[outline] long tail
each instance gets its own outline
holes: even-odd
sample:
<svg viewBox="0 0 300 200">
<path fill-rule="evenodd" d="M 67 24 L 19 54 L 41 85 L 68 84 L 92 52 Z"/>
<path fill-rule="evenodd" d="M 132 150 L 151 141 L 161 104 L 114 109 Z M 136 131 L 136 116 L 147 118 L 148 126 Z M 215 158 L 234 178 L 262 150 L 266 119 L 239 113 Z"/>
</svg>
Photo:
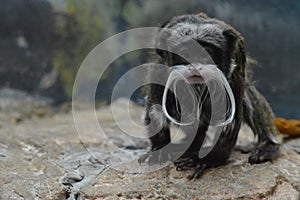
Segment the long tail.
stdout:
<svg viewBox="0 0 300 200">
<path fill-rule="evenodd" d="M 288 120 L 281 118 L 275 118 L 275 124 L 280 133 L 282 133 L 282 134 L 294 137 L 300 136 L 300 120 Z"/>
</svg>

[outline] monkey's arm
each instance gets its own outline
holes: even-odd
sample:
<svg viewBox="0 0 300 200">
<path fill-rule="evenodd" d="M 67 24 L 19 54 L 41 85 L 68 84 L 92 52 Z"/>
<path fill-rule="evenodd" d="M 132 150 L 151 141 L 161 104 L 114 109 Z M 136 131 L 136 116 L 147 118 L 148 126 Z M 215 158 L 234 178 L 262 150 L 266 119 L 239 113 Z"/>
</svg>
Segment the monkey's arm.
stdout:
<svg viewBox="0 0 300 200">
<path fill-rule="evenodd" d="M 153 151 L 157 150 L 170 143 L 170 135 L 169 124 L 164 115 L 162 109 L 161 105 L 157 102 L 156 104 L 151 101 L 147 100 L 146 104 L 146 111 L 144 119 L 144 123 L 147 127 L 147 132 L 150 137 L 149 137 L 151 144 L 151 150 Z M 154 87 L 156 86 L 151 86 Z"/>
<path fill-rule="evenodd" d="M 244 107 L 244 118 L 245 122 L 249 125 L 252 130 L 258 137 L 258 143 L 263 143 L 270 142 L 275 144 L 279 144 L 280 142 L 279 138 L 278 137 L 278 131 L 275 125 L 274 120 L 274 115 L 270 106 L 267 102 L 265 98 L 260 94 L 254 86 L 248 86 L 245 91 Z"/>
<path fill-rule="evenodd" d="M 152 164 L 163 163 L 169 160 L 168 154 L 162 152 L 161 149 L 165 146 L 169 144 L 171 140 L 170 135 L 169 123 L 165 117 L 162 110 L 161 102 L 161 98 L 164 87 L 159 85 L 151 84 L 146 87 L 146 110 L 144 118 L 144 124 L 146 125 L 147 133 L 149 136 L 151 147 L 150 152 L 147 153 L 141 156 L 138 161 L 140 163 L 145 163 L 147 159 L 148 164 Z"/>
<path fill-rule="evenodd" d="M 150 152 L 140 157 L 139 162 L 144 163 L 147 159 L 149 164 L 153 164 L 161 162 L 169 159 L 162 156 L 160 149 L 170 143 L 171 139 L 170 136 L 169 121 L 165 117 L 162 110 L 162 100 L 164 89 L 164 85 L 168 77 L 168 73 L 165 68 L 158 65 L 163 62 L 159 59 L 155 62 L 159 64 L 154 64 L 149 66 L 148 73 L 146 78 L 148 84 L 143 89 L 145 97 L 145 114 L 143 118 L 147 133 L 149 137 L 151 145 L 151 149 Z M 161 84 L 155 84 L 159 82 Z"/>
<path fill-rule="evenodd" d="M 256 147 L 256 151 L 252 153 L 249 159 L 249 163 L 259 163 L 269 161 L 276 159 L 279 155 L 279 148 L 280 140 L 278 137 L 278 131 L 275 125 L 274 120 L 274 115 L 272 110 L 270 106 L 267 102 L 265 98 L 260 94 L 254 86 L 248 86 L 245 90 L 245 97 L 243 103 L 243 114 L 244 120 L 250 127 L 254 133 L 254 134 L 258 136 L 258 143 Z"/>
<path fill-rule="evenodd" d="M 166 67 L 161 66 L 162 61 L 159 57 L 155 61 L 156 63 L 151 64 L 148 69 L 149 70 L 146 79 L 149 84 L 143 88 L 145 96 L 145 115 L 143 119 L 146 126 L 147 131 L 149 135 L 151 144 L 151 150 L 156 150 L 161 148 L 170 142 L 170 137 L 169 122 L 165 117 L 162 110 L 162 99 L 165 87 L 163 86 L 168 78 L 168 72 Z"/>
</svg>

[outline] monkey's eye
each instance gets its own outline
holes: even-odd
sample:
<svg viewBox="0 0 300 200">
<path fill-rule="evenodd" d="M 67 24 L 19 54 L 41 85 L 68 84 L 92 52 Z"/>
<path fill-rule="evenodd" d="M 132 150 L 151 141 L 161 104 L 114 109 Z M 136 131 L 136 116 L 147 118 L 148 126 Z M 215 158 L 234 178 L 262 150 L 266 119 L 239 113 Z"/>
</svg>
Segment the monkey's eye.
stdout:
<svg viewBox="0 0 300 200">
<path fill-rule="evenodd" d="M 171 53 L 172 66 L 173 65 L 186 65 L 190 63 L 181 56 L 183 56 L 182 54 L 180 55 L 173 53 Z"/>
<path fill-rule="evenodd" d="M 183 57 L 190 58 L 191 57 L 190 53 L 188 49 L 184 48 L 185 49 L 181 49 L 179 52 L 179 55 Z"/>
<path fill-rule="evenodd" d="M 210 48 L 205 48 L 205 52 L 206 51 L 208 55 L 206 56 L 210 55 L 208 56 L 213 56 L 213 50 Z"/>
<path fill-rule="evenodd" d="M 209 55 L 212 55 L 213 51 L 213 45 L 210 44 L 206 42 L 200 42 L 200 44 Z"/>
</svg>

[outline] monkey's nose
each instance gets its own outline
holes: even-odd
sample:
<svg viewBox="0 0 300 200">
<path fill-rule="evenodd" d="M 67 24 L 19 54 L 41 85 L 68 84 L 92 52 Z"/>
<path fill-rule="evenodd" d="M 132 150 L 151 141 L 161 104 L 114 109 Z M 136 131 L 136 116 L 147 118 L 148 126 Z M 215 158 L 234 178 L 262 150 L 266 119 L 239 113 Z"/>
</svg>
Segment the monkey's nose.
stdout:
<svg viewBox="0 0 300 200">
<path fill-rule="evenodd" d="M 201 76 L 200 72 L 202 69 L 202 67 L 201 66 L 197 66 L 189 64 L 191 65 L 188 66 L 188 70 L 194 75 L 196 75 Z"/>
</svg>

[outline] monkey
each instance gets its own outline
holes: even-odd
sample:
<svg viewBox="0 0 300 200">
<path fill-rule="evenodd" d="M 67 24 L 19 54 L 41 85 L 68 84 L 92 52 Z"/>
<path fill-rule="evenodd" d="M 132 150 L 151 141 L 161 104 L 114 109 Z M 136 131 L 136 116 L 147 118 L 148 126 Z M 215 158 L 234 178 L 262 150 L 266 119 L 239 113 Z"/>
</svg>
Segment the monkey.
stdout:
<svg viewBox="0 0 300 200">
<path fill-rule="evenodd" d="M 248 162 L 252 164 L 256 164 L 274 160 L 279 157 L 280 151 L 280 142 L 277 137 L 278 133 L 274 123 L 274 115 L 270 106 L 266 100 L 259 92 L 251 82 L 251 72 L 248 65 L 244 39 L 239 32 L 230 25 L 220 20 L 208 17 L 205 13 L 191 14 L 176 16 L 163 24 L 160 31 L 156 34 L 155 43 L 159 44 L 163 43 L 167 47 L 176 46 L 177 49 L 183 48 L 185 52 L 190 50 L 184 41 L 192 40 L 201 45 L 227 80 L 234 96 L 235 110 L 233 120 L 223 128 L 221 134 L 213 147 L 209 153 L 203 157 L 199 158 L 199 152 L 201 147 L 205 141 L 205 136 L 209 128 L 209 123 L 211 115 L 211 102 L 209 93 L 201 83 L 191 84 L 194 87 L 204 87 L 209 98 L 204 99 L 198 97 L 197 101 L 203 101 L 201 114 L 194 124 L 196 128 L 196 133 L 187 149 L 177 158 L 173 161 L 177 170 L 194 169 L 193 173 L 187 177 L 191 180 L 199 178 L 207 168 L 212 168 L 226 164 L 235 147 L 239 131 L 242 123 L 244 122 L 249 125 L 258 140 L 251 152 Z M 158 76 L 166 80 L 170 73 L 164 69 L 161 68 L 159 64 L 165 65 L 171 68 L 178 65 L 188 66 L 190 64 L 180 56 L 166 50 L 161 49 L 158 47 L 154 50 L 155 63 L 159 65 L 149 66 L 147 78 L 150 84 L 147 84 L 144 89 L 145 95 L 145 109 L 144 124 L 147 125 L 151 147 L 150 151 L 139 158 L 139 162 L 160 163 L 170 159 L 170 155 L 164 156 L 161 149 L 171 144 L 170 127 L 173 123 L 168 119 L 161 108 L 165 86 L 151 83 Z M 176 108 L 176 98 L 173 93 L 169 90 L 166 106 L 169 113 L 177 119 L 181 117 L 180 109 Z M 179 126 L 188 136 L 190 126 Z M 164 33 L 165 28 L 172 31 L 168 33 Z M 174 145 L 171 151 L 179 149 Z M 162 126 L 161 130 L 157 131 L 157 126 Z M 183 96 L 187 94 L 179 94 Z"/>
</svg>

